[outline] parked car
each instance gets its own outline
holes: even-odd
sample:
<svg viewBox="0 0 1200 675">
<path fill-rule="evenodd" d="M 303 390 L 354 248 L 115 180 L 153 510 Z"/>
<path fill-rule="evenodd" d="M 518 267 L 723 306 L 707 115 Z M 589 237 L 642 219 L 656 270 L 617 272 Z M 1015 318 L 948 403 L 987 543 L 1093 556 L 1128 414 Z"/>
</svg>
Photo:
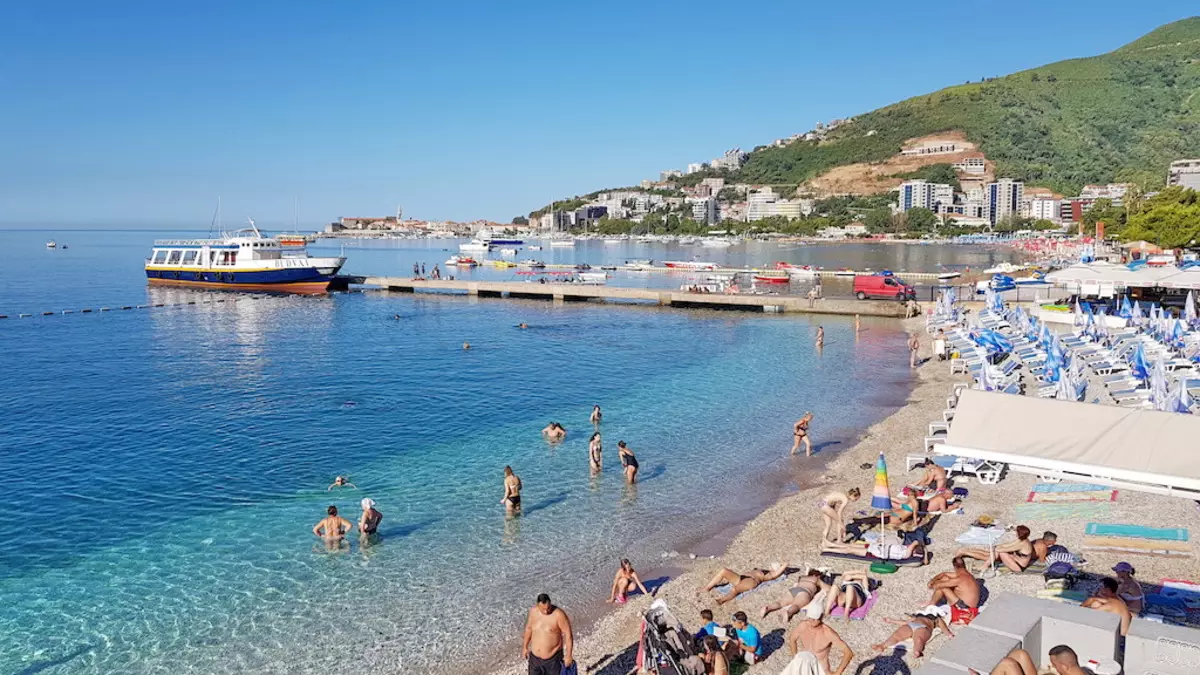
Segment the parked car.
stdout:
<svg viewBox="0 0 1200 675">
<path fill-rule="evenodd" d="M 879 299 L 903 300 L 915 299 L 916 293 L 914 288 L 893 275 L 856 275 L 854 279 L 853 290 L 856 297 L 861 301 L 870 298 Z"/>
</svg>

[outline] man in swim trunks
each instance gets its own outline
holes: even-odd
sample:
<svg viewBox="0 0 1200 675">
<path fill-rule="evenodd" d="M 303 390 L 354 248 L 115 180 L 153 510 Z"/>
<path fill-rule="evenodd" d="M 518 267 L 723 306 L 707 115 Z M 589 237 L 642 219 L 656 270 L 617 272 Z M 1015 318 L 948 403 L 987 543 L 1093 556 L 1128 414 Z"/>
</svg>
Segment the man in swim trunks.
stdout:
<svg viewBox="0 0 1200 675">
<path fill-rule="evenodd" d="M 520 479 L 515 474 L 509 465 L 504 467 L 504 495 L 501 501 L 501 505 L 505 505 L 507 514 L 511 516 L 516 514 L 520 511 L 521 505 L 521 498 L 520 494 L 522 485 Z"/>
<path fill-rule="evenodd" d="M 362 514 L 360 518 L 359 525 L 360 533 L 365 536 L 369 536 L 376 533 L 379 525 L 382 520 L 382 513 L 375 508 L 375 500 L 368 498 L 361 499 Z"/>
<path fill-rule="evenodd" d="M 573 653 L 573 633 L 570 621 L 564 611 L 552 604 L 549 596 L 544 593 L 537 597 L 535 606 L 529 610 L 522 645 L 522 658 L 528 658 L 528 675 L 562 675 L 564 669 L 569 668 L 574 664 Z"/>
<path fill-rule="evenodd" d="M 796 655 L 806 652 L 811 654 L 815 657 L 823 675 L 842 675 L 856 656 L 850 647 L 833 628 L 824 623 L 820 617 L 803 619 L 787 636 L 786 644 L 791 654 Z M 831 651 L 836 645 L 842 652 L 838 670 L 831 670 L 829 659 Z"/>
<path fill-rule="evenodd" d="M 312 530 L 315 535 L 323 539 L 329 549 L 338 548 L 344 540 L 344 536 L 349 533 L 353 526 L 350 522 L 338 515 L 337 506 L 331 505 L 327 509 L 327 516 L 315 525 Z"/>
<path fill-rule="evenodd" d="M 791 455 L 797 455 L 802 442 L 805 446 L 806 456 L 811 456 L 812 449 L 811 442 L 808 437 L 808 430 L 814 415 L 810 412 L 806 412 L 804 416 L 794 424 L 793 430 L 794 434 L 794 443 L 791 449 Z"/>
<path fill-rule="evenodd" d="M 829 584 L 825 582 L 821 573 L 814 569 L 809 569 L 805 575 L 797 580 L 796 584 L 789 591 L 791 597 L 787 604 L 777 602 L 764 605 L 759 616 L 764 619 L 772 613 L 781 609 L 785 610 L 784 619 L 785 624 L 791 620 L 794 615 L 823 596 L 830 588 Z M 820 616 L 819 610 L 813 613 Z"/>
<path fill-rule="evenodd" d="M 736 598 L 739 594 L 747 592 L 756 588 L 762 583 L 776 579 L 784 574 L 785 566 L 780 563 L 776 563 L 769 569 L 755 568 L 745 575 L 741 575 L 728 568 L 721 569 L 703 589 L 707 593 L 718 586 L 728 584 L 733 587 L 728 594 L 718 597 L 717 601 L 718 605 L 722 605 Z"/>
<path fill-rule="evenodd" d="M 1119 583 L 1114 579 L 1106 577 L 1101 580 L 1101 585 L 1094 596 L 1084 601 L 1082 607 L 1101 611 L 1117 615 L 1120 619 L 1121 636 L 1126 636 L 1133 616 L 1129 609 L 1128 604 L 1118 595 Z"/>
<path fill-rule="evenodd" d="M 952 559 L 953 571 L 936 575 L 928 584 L 928 588 L 934 591 L 928 604 L 937 605 L 944 601 L 954 607 L 971 615 L 977 610 L 980 598 L 980 590 L 979 583 L 967 569 L 965 559 L 959 555 Z"/>
</svg>

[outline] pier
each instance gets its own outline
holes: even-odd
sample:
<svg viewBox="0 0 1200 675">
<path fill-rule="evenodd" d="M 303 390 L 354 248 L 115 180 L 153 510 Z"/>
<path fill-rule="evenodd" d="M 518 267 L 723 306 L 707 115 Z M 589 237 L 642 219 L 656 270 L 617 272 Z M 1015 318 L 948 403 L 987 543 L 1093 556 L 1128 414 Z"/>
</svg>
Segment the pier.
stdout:
<svg viewBox="0 0 1200 675">
<path fill-rule="evenodd" d="M 810 308 L 808 298 L 793 295 L 701 293 L 665 289 L 631 288 L 569 283 L 537 283 L 509 281 L 437 280 L 397 277 L 368 276 L 354 279 L 355 282 L 393 292 L 416 293 L 444 293 L 493 298 L 540 299 L 561 302 L 599 301 L 647 304 L 662 306 L 725 309 L 778 313 L 798 313 L 871 316 L 901 318 L 905 317 L 905 304 L 900 302 L 828 298 L 817 299 Z"/>
</svg>

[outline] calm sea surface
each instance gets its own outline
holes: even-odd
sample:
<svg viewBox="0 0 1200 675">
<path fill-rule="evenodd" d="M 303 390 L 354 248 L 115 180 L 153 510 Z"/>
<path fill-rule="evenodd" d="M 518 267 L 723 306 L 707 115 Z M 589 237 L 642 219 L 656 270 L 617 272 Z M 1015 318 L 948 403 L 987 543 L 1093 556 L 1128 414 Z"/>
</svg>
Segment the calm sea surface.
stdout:
<svg viewBox="0 0 1200 675">
<path fill-rule="evenodd" d="M 868 321 L 856 339 L 850 321 L 823 317 L 828 343 L 821 354 L 811 344 L 818 319 L 736 313 L 354 293 L 312 298 L 201 293 L 147 288 L 140 265 L 153 238 L 187 233 L 0 231 L 0 315 L 164 302 L 172 307 L 0 320 L 0 484 L 0 504 L 14 530 L 0 556 L 0 673 L 355 673 L 377 667 L 399 672 L 452 673 L 483 663 L 518 635 L 526 607 L 544 590 L 569 610 L 587 611 L 606 591 L 618 555 L 649 569 L 676 547 L 718 532 L 768 504 L 804 472 L 805 462 L 787 460 L 791 422 L 805 410 L 815 411 L 814 443 L 832 453 L 899 403 L 910 386 L 904 336 L 893 323 Z M 364 495 L 375 499 L 384 516 L 379 544 L 329 554 L 309 532 L 331 503 L 355 521 Z M 348 273 L 403 273 L 414 261 L 441 262 L 449 242 L 347 245 Z M 873 266 L 918 269 L 880 256 L 938 255 L 956 261 L 949 247 L 888 247 L 886 251 L 842 247 L 819 250 L 879 260 Z M 605 472 L 589 477 L 586 448 L 591 404 L 604 406 Z M 525 515 L 510 521 L 499 506 L 503 465 L 511 464 L 524 481 Z M 563 254 L 597 263 L 628 257 L 663 257 L 671 251 L 612 251 L 597 242 Z M 643 481 L 634 488 L 624 486 L 615 452 L 621 438 L 639 455 Z M 562 421 L 571 434 L 558 448 L 543 443 L 538 430 L 550 420 Z M 987 265 L 994 253 L 962 251 L 959 262 Z M 325 489 L 337 474 L 348 474 L 358 488 Z M 753 262 L 785 259 L 774 245 Z M 48 251 L 43 244 L 51 236 L 69 250 Z M 337 251 L 339 243 L 321 243 L 313 251 Z M 755 257 L 753 250 L 716 254 Z"/>
</svg>

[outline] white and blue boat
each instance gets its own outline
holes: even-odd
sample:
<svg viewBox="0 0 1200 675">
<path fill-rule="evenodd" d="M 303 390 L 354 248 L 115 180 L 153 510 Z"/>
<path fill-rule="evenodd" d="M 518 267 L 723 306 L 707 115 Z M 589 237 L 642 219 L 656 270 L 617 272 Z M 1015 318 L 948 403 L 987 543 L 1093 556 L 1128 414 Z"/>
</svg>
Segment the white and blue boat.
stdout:
<svg viewBox="0 0 1200 675">
<path fill-rule="evenodd" d="M 156 240 L 144 267 L 150 284 L 195 287 L 199 288 L 296 293 L 324 293 L 346 261 L 345 257 L 310 257 L 304 247 L 290 242 L 286 247 L 277 239 L 262 235 L 251 219 L 250 228 L 227 233 L 216 239 Z"/>
</svg>

